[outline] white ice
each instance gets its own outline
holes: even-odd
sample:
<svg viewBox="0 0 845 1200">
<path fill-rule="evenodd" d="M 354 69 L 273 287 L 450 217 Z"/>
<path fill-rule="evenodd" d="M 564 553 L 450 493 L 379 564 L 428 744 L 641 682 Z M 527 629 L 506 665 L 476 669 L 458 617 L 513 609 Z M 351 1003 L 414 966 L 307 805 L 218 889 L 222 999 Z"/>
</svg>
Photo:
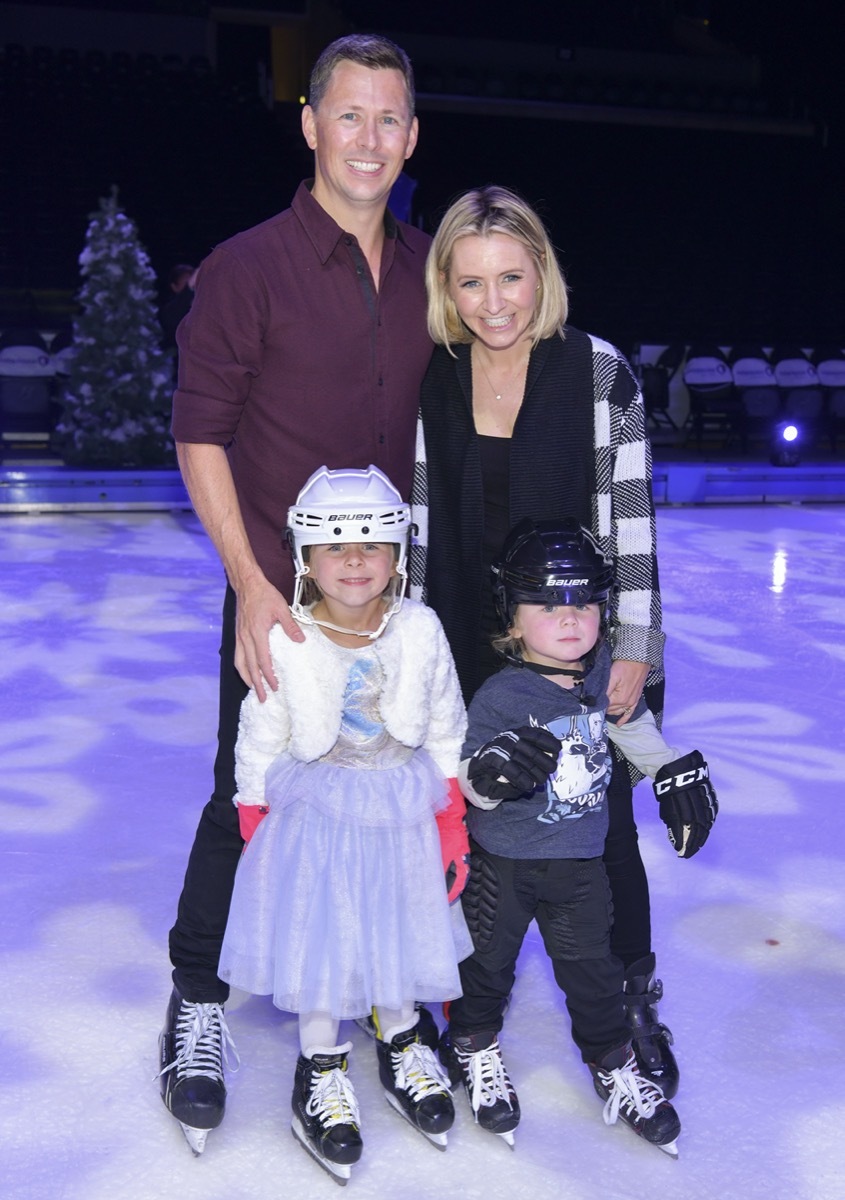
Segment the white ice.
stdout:
<svg viewBox="0 0 845 1200">
<path fill-rule="evenodd" d="M 514 1150 L 474 1127 L 463 1095 L 448 1150 L 441 1154 L 399 1119 L 379 1092 L 373 1043 L 351 1025 L 352 1072 L 361 1103 L 365 1152 L 345 1192 L 351 1200 L 598 1200 L 841 1200 L 845 1193 L 844 993 L 845 989 L 845 745 L 845 505 L 661 509 L 658 515 L 668 662 L 667 732 L 675 745 L 700 748 L 710 761 L 722 808 L 712 839 L 692 862 L 674 858 L 648 784 L 638 788 L 641 840 L 651 880 L 655 945 L 666 993 L 660 1014 L 672 1028 L 682 1073 L 680 1159 L 674 1162 L 621 1127 L 605 1128 L 599 1102 L 569 1037 L 566 1014 L 534 930 L 527 939 L 502 1042 L 524 1112 Z M 297 1045 L 296 1021 L 261 998 L 236 996 L 227 1011 L 243 1065 L 230 1079 L 228 1114 L 196 1160 L 158 1097 L 155 1043 L 170 989 L 166 943 L 197 818 L 209 791 L 215 725 L 217 632 L 223 580 L 214 553 L 192 514 L 144 513 L 0 517 L 0 828 L 2 835 L 0 986 L 0 1195 L 5 1200 L 309 1200 L 343 1194 L 291 1139 L 289 1099 Z"/>
</svg>

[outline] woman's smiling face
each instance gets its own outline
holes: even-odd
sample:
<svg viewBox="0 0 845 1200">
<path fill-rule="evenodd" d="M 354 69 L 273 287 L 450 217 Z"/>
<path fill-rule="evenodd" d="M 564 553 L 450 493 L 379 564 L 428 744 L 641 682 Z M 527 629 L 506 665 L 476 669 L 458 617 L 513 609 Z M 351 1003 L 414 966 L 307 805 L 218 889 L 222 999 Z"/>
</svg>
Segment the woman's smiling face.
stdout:
<svg viewBox="0 0 845 1200">
<path fill-rule="evenodd" d="M 536 264 L 527 246 L 506 234 L 493 233 L 487 236 L 471 235 L 459 238 L 454 244 L 448 278 L 448 290 L 460 317 L 477 339 L 492 351 L 509 349 L 526 337 L 534 320 L 540 277 Z"/>
</svg>

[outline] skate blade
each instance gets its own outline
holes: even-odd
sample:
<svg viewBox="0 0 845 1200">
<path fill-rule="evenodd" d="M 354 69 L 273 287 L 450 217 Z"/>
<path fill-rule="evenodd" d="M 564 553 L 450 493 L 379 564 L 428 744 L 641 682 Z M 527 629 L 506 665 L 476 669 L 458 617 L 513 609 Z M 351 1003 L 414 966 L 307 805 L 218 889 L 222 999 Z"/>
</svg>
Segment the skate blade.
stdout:
<svg viewBox="0 0 845 1200">
<path fill-rule="evenodd" d="M 665 1144 L 658 1144 L 656 1147 L 670 1157 L 677 1160 L 679 1156 L 677 1144 L 676 1140 Z"/>
<path fill-rule="evenodd" d="M 446 1151 L 448 1144 L 448 1132 L 429 1133 L 417 1126 L 392 1093 L 384 1090 L 385 1098 L 390 1106 L 401 1116 L 405 1119 L 412 1128 L 423 1136 L 432 1144 L 441 1151 Z"/>
<path fill-rule="evenodd" d="M 180 1122 L 180 1126 L 187 1142 L 191 1149 L 195 1157 L 200 1157 L 204 1151 L 209 1131 L 208 1129 L 199 1129 Z"/>
<path fill-rule="evenodd" d="M 306 1136 L 304 1128 L 298 1118 L 294 1117 L 291 1124 L 291 1130 L 294 1137 L 319 1166 L 328 1173 L 333 1180 L 341 1186 L 345 1186 L 351 1176 L 351 1165 L 333 1163 L 318 1152 Z"/>
<path fill-rule="evenodd" d="M 432 1134 L 424 1131 L 420 1131 L 431 1143 L 441 1150 L 445 1150 L 448 1145 L 448 1137 L 447 1133 Z"/>
<path fill-rule="evenodd" d="M 496 1136 L 502 1139 L 511 1149 L 515 1149 L 515 1141 L 513 1131 L 507 1131 L 509 1132 L 497 1133 Z"/>
</svg>

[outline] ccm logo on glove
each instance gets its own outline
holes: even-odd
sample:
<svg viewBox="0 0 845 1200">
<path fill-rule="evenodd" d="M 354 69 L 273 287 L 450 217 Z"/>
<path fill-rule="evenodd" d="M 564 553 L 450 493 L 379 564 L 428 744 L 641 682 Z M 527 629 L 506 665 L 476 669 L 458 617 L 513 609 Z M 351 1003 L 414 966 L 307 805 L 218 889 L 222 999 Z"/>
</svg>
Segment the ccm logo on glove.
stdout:
<svg viewBox="0 0 845 1200">
<path fill-rule="evenodd" d="M 658 798 L 671 790 L 687 787 L 704 779 L 709 779 L 709 766 L 705 763 L 696 769 L 685 771 L 675 776 L 655 782 L 654 787 L 655 794 Z"/>
<path fill-rule="evenodd" d="M 653 784 L 661 818 L 667 826 L 668 838 L 680 858 L 692 858 L 705 843 L 718 813 L 718 800 L 709 778 L 708 765 L 699 751 L 695 750 L 660 769 L 657 773 Z"/>
</svg>

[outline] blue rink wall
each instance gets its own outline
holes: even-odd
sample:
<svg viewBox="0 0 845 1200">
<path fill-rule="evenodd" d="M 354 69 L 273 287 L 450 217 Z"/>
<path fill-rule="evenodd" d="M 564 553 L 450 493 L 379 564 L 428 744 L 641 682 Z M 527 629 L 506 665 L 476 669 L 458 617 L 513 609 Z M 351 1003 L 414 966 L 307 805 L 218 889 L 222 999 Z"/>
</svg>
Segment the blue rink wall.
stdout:
<svg viewBox="0 0 845 1200">
<path fill-rule="evenodd" d="M 141 511 L 190 509 L 190 504 L 178 470 L 80 470 L 61 466 L 19 464 L 0 466 L 0 513 L 83 511 Z M 762 462 L 727 462 L 714 460 L 666 461 L 656 458 L 652 474 L 655 505 L 775 503 L 790 502 L 835 503 L 845 501 L 845 463 L 830 461 L 778 468 Z"/>
</svg>

